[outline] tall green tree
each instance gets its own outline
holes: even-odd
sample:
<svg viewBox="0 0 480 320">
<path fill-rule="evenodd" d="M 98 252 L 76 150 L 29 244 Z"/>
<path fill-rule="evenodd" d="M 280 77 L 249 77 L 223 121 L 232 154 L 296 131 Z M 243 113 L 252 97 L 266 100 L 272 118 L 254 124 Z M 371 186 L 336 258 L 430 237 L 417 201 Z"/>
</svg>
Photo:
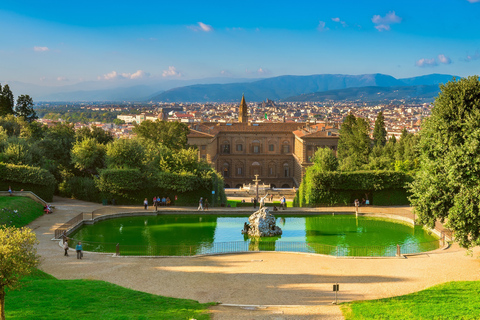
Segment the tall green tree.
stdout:
<svg viewBox="0 0 480 320">
<path fill-rule="evenodd" d="M 87 138 L 82 141 L 77 141 L 72 147 L 71 152 L 71 156 L 72 162 L 76 168 L 87 174 L 97 174 L 99 169 L 104 168 L 105 164 L 105 146 L 99 143 L 93 138 Z"/>
<path fill-rule="evenodd" d="M 329 148 L 319 148 L 315 153 L 313 159 L 314 166 L 319 170 L 322 171 L 336 171 L 338 168 L 338 161 L 332 150 Z"/>
<path fill-rule="evenodd" d="M 33 108 L 34 105 L 33 100 L 29 95 L 20 95 L 17 99 L 16 107 L 15 108 L 15 112 L 17 116 L 22 117 L 29 123 L 31 123 L 37 119 L 38 119 L 38 117 L 34 109 Z"/>
<path fill-rule="evenodd" d="M 0 226 L 0 319 L 5 320 L 5 304 L 6 288 L 15 289 L 19 287 L 21 278 L 31 273 L 39 263 L 39 257 L 37 253 L 35 245 L 37 244 L 35 233 L 30 228 L 22 228 L 20 229 L 13 227 Z"/>
<path fill-rule="evenodd" d="M 112 143 L 108 144 L 106 148 L 106 161 L 108 168 L 123 168 L 136 169 L 134 168 L 142 169 L 146 160 L 145 153 L 145 146 L 137 139 L 118 139 Z"/>
<path fill-rule="evenodd" d="M 97 142 L 105 145 L 111 142 L 113 142 L 114 138 L 112 133 L 108 131 L 103 130 L 102 128 L 97 127 L 93 127 L 91 128 L 86 126 L 81 128 L 76 131 L 76 139 L 81 141 L 88 138 L 92 138 L 96 140 Z"/>
<path fill-rule="evenodd" d="M 431 117 L 426 120 L 420 133 L 420 168 L 411 187 L 411 200 L 420 221 L 432 227 L 436 220 L 446 221 L 448 227 L 455 231 L 455 239 L 463 246 L 469 247 L 480 243 L 480 82 L 477 76 L 452 81 L 440 87 L 441 91 L 434 104 Z"/>
<path fill-rule="evenodd" d="M 11 115 L 15 114 L 14 113 L 14 96 L 8 85 L 9 84 L 7 84 L 2 87 L 0 84 L 0 116 Z"/>
<path fill-rule="evenodd" d="M 186 124 L 178 122 L 169 122 L 156 120 L 155 122 L 147 120 L 134 127 L 133 132 L 148 143 L 161 144 L 168 148 L 178 150 L 187 147 L 187 136 L 189 132 L 189 128 Z"/>
<path fill-rule="evenodd" d="M 385 126 L 384 116 L 382 111 L 380 111 L 377 116 L 375 123 L 373 134 L 373 140 L 374 146 L 383 146 L 386 144 L 387 138 L 386 140 L 387 132 Z"/>
<path fill-rule="evenodd" d="M 337 154 L 340 164 L 340 169 L 344 171 L 349 171 L 360 170 L 368 163 L 370 150 L 371 150 L 371 141 L 369 137 L 369 125 L 367 121 L 361 117 L 356 118 L 353 114 L 349 114 L 345 119 L 340 129 L 340 138 L 338 144 L 338 150 Z"/>
</svg>

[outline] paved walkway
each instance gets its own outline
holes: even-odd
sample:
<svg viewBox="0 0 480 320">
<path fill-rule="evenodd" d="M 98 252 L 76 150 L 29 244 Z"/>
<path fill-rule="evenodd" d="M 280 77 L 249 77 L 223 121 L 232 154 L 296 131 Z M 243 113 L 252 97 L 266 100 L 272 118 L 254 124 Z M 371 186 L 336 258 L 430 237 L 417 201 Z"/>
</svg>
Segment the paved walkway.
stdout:
<svg viewBox="0 0 480 320">
<path fill-rule="evenodd" d="M 332 283 L 340 283 L 340 301 L 374 299 L 411 293 L 441 283 L 454 280 L 480 280 L 480 248 L 475 248 L 471 256 L 457 246 L 427 254 L 402 258 L 355 259 L 330 257 L 308 254 L 261 252 L 198 257 L 166 258 L 150 258 L 116 257 L 106 254 L 85 253 L 84 260 L 76 260 L 73 250 L 69 257 L 65 257 L 57 241 L 52 241 L 55 229 L 79 213 L 99 209 L 105 213 L 117 211 L 143 211 L 143 207 L 106 207 L 96 204 L 61 198 L 54 198 L 55 213 L 41 217 L 30 224 L 35 231 L 40 242 L 38 252 L 42 256 L 41 269 L 60 279 L 96 279 L 106 281 L 137 290 L 167 296 L 192 299 L 202 302 L 219 302 L 223 304 L 212 308 L 213 319 L 343 319 L 339 308 L 331 304 L 334 299 Z M 197 212 L 192 208 L 174 208 L 165 209 L 186 212 Z M 331 209 L 345 212 L 353 208 Z M 232 208 L 230 212 L 245 210 Z M 243 306 L 226 306 L 230 304 Z"/>
</svg>

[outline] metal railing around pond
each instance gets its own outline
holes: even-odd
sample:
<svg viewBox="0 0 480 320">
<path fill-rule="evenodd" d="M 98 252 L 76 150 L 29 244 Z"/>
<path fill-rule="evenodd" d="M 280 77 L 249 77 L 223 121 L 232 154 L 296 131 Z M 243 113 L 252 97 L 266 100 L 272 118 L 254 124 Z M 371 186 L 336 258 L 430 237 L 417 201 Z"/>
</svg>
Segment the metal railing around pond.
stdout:
<svg viewBox="0 0 480 320">
<path fill-rule="evenodd" d="M 224 242 L 213 243 L 194 245 L 158 245 L 154 246 L 140 245 L 126 245 L 122 244 L 82 241 L 83 250 L 87 251 L 111 253 L 120 256 L 190 256 L 265 251 L 290 252 L 297 252 L 329 255 L 339 257 L 391 257 L 400 256 L 406 254 L 413 254 L 435 250 L 445 244 L 445 237 L 441 239 L 422 243 L 411 243 L 399 245 L 383 246 L 337 246 L 315 243 L 302 242 L 272 241 L 253 241 L 255 240 Z M 79 240 L 74 239 L 69 239 L 69 244 L 74 249 Z"/>
</svg>

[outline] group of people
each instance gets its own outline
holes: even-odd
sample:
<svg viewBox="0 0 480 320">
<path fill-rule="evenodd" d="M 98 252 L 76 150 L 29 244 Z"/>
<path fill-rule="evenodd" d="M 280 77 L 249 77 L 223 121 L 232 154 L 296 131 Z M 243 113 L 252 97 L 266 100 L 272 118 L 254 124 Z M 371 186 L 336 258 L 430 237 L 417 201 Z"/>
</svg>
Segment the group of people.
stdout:
<svg viewBox="0 0 480 320">
<path fill-rule="evenodd" d="M 258 207 L 262 208 L 265 204 L 265 199 L 267 199 L 273 202 L 273 193 L 272 195 L 266 194 L 260 201 L 260 206 Z M 286 207 L 286 200 L 285 196 L 281 196 L 280 199 L 280 209 L 281 207 L 284 211 Z M 253 203 L 253 207 L 256 208 L 258 204 L 258 202 L 256 198 L 252 198 L 251 201 Z M 274 207 L 274 211 L 277 211 L 278 209 L 275 205 Z M 242 202 L 245 202 L 243 199 Z"/>
<path fill-rule="evenodd" d="M 157 207 L 160 206 L 166 206 L 171 205 L 171 201 L 169 197 L 153 197 L 152 205 L 156 208 L 154 209 L 157 210 Z M 147 198 L 145 198 L 144 203 L 144 209 L 147 210 L 148 208 L 149 203 Z"/>
<path fill-rule="evenodd" d="M 155 207 L 162 206 L 166 206 L 171 205 L 171 201 L 169 197 L 161 197 L 163 198 L 158 197 L 154 197 L 153 200 L 153 204 Z"/>
<path fill-rule="evenodd" d="M 64 256 L 66 256 L 68 257 L 69 246 L 68 241 L 69 241 L 68 236 L 67 238 L 64 232 L 63 238 L 63 242 Z M 75 248 L 77 255 L 77 259 L 82 259 L 83 257 L 83 250 L 82 243 L 80 242 L 78 242 Z"/>
<path fill-rule="evenodd" d="M 204 210 L 208 210 L 209 203 L 207 198 L 200 197 L 199 201 L 199 205 L 197 211 L 201 210 L 204 211 Z"/>
<path fill-rule="evenodd" d="M 43 212 L 44 210 L 45 214 L 49 214 L 53 213 L 53 211 L 50 205 L 49 204 L 45 204 L 44 209 L 43 207 Z"/>
</svg>

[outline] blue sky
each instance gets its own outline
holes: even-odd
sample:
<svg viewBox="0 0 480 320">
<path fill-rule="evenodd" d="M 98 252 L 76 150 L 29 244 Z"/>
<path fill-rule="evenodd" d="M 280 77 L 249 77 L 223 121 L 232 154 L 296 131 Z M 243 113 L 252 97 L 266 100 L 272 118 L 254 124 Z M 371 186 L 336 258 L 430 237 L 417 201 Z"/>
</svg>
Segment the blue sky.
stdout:
<svg viewBox="0 0 480 320">
<path fill-rule="evenodd" d="M 480 75 L 480 0 L 455 0 L 321 1 L 190 1 L 44 1 L 1 0 L 0 7 L 0 82 L 16 81 L 51 86 L 69 85 L 84 81 L 113 82 L 132 84 L 174 79 L 194 79 L 212 77 L 261 78 L 288 74 L 301 75 L 329 73 L 353 74 L 384 73 L 399 78 L 435 73 L 455 74 L 461 76 Z"/>
</svg>

